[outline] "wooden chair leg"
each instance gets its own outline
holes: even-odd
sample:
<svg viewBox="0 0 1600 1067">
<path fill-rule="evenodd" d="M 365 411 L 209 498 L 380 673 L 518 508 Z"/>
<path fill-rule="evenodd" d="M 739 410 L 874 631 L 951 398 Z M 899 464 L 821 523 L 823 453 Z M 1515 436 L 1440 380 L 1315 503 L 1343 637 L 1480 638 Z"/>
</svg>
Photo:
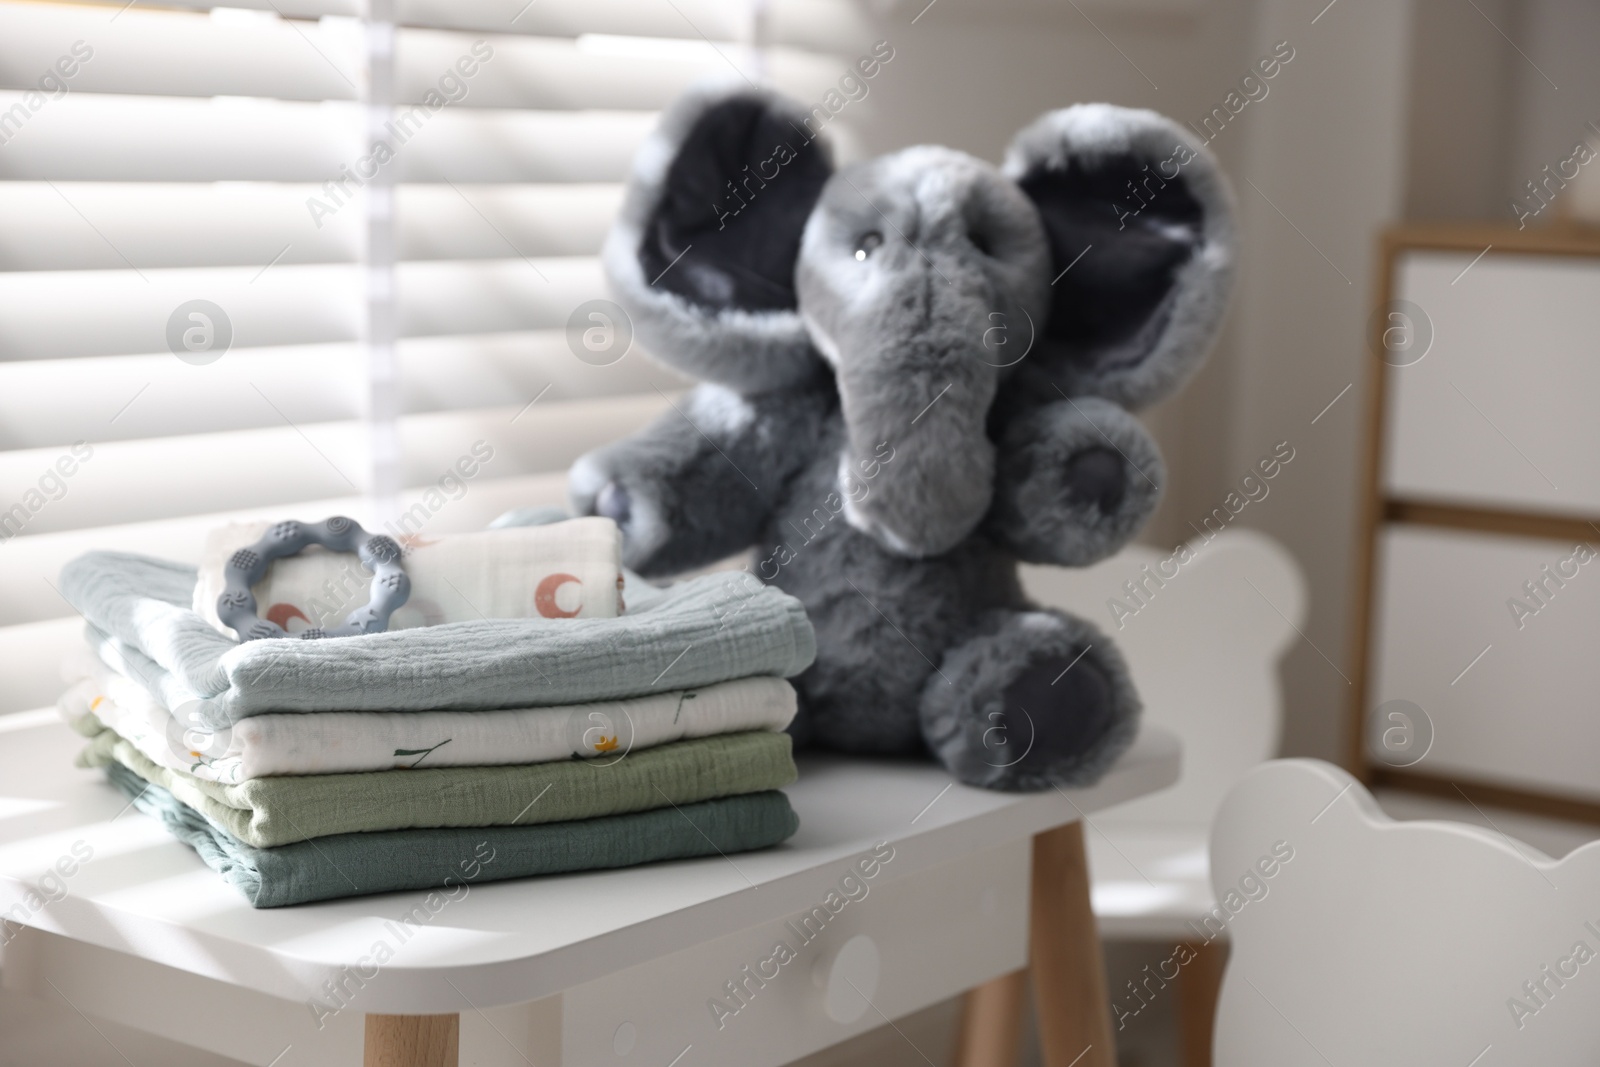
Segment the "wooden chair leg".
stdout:
<svg viewBox="0 0 1600 1067">
<path fill-rule="evenodd" d="M 954 1061 L 955 1067 L 1015 1067 L 1019 1054 L 1028 971 L 1024 969 L 995 979 L 972 990 L 966 995 Z"/>
<path fill-rule="evenodd" d="M 1103 955 L 1090 898 L 1090 879 L 1082 824 L 1077 822 L 1035 835 L 1033 842 L 1031 909 L 1031 967 L 1042 1056 L 1045 1067 L 1115 1067 L 1116 1059 Z"/>
<path fill-rule="evenodd" d="M 459 1015 L 385 1015 L 367 1014 L 365 1018 L 364 1051 L 363 1067 L 458 1067 L 459 1053 Z"/>
<path fill-rule="evenodd" d="M 1226 944 L 1213 943 L 1188 943 L 1195 957 L 1181 970 L 1178 981 L 1178 998 L 1181 1054 L 1184 1067 L 1211 1067 L 1215 1015 L 1227 951 Z"/>
</svg>

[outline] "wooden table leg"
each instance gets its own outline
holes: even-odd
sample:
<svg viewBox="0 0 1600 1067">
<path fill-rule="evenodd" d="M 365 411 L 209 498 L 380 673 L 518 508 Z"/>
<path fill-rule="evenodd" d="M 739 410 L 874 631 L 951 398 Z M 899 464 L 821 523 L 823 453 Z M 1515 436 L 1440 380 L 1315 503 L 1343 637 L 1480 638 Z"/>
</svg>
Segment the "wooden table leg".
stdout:
<svg viewBox="0 0 1600 1067">
<path fill-rule="evenodd" d="M 954 1063 L 956 1067 L 1015 1067 L 1018 1057 L 1024 1014 L 1024 1002 L 1028 971 L 1024 969 L 995 979 L 970 991 L 966 996 Z"/>
<path fill-rule="evenodd" d="M 1189 943 L 1188 947 L 1196 956 L 1181 970 L 1177 985 L 1180 1028 L 1180 1049 L 1184 1067 L 1211 1067 L 1215 1014 L 1227 952 L 1226 943 Z"/>
<path fill-rule="evenodd" d="M 1043 1063 L 1048 1067 L 1115 1067 L 1116 1059 L 1102 949 L 1090 898 L 1090 878 L 1081 822 L 1076 822 L 1034 836 L 1031 903 L 1031 968 Z"/>
<path fill-rule="evenodd" d="M 364 1067 L 458 1067 L 460 1015 L 385 1015 L 367 1014 L 365 1018 Z"/>
<path fill-rule="evenodd" d="M 1031 970 L 1044 1067 L 1115 1067 L 1116 1060 L 1102 949 L 1090 901 L 1089 874 L 1081 823 L 1074 823 L 1034 836 L 1031 895 L 1030 969 L 995 979 L 967 994 L 955 1061 L 957 1067 L 1015 1067 L 1020 1044 L 1025 980 Z"/>
</svg>

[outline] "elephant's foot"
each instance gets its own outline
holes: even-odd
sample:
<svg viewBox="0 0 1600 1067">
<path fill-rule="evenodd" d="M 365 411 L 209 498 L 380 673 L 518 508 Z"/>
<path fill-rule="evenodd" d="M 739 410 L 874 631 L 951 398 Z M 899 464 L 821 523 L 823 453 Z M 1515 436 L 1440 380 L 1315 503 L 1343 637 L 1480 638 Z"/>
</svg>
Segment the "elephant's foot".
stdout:
<svg viewBox="0 0 1600 1067">
<path fill-rule="evenodd" d="M 1123 659 L 1110 640 L 1086 622 L 1053 610 L 995 611 L 985 616 L 976 635 L 950 649 L 923 691 L 920 710 L 924 735 L 931 750 L 958 779 L 973 786 L 1019 791 L 1094 783 L 1131 743 L 1137 731 L 1140 704 Z"/>
</svg>

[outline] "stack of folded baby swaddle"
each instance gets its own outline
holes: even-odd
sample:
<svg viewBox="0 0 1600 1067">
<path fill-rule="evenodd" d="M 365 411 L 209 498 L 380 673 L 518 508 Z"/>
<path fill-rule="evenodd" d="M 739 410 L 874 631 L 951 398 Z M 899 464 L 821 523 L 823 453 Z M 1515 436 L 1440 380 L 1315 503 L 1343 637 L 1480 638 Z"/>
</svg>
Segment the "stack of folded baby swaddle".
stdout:
<svg viewBox="0 0 1600 1067">
<path fill-rule="evenodd" d="M 104 767 L 113 781 L 262 908 L 374 892 L 608 867 L 765 847 L 789 837 L 798 823 L 780 788 L 796 777 L 786 727 L 794 712 L 794 691 L 784 679 L 807 667 L 815 653 L 811 628 L 798 601 L 739 572 L 706 575 L 661 590 L 621 575 L 617 531 L 609 520 L 591 519 L 409 543 L 405 564 L 414 595 L 384 633 L 319 640 L 283 638 L 239 642 L 215 617 L 218 561 L 259 534 L 257 528 L 228 528 L 215 534 L 199 568 L 121 553 L 88 553 L 63 568 L 62 591 L 86 618 L 90 656 L 60 705 L 69 723 L 91 739 L 79 762 Z M 260 614 L 294 631 L 366 601 L 363 585 L 350 603 L 337 572 L 355 559 L 315 550 L 277 562 L 254 590 Z"/>
</svg>

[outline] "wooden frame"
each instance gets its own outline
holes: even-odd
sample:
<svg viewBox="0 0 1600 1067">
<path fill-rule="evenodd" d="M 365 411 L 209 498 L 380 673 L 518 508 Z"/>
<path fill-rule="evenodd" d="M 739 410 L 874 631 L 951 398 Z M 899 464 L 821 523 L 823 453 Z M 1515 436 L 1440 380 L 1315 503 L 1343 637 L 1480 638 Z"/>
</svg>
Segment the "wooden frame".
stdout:
<svg viewBox="0 0 1600 1067">
<path fill-rule="evenodd" d="M 1367 758 L 1366 735 L 1374 654 L 1377 542 L 1383 530 L 1389 525 L 1418 525 L 1566 541 L 1593 539 L 1600 517 L 1448 506 L 1390 496 L 1382 484 L 1388 395 L 1388 364 L 1381 358 L 1383 321 L 1375 312 L 1393 299 L 1396 260 L 1407 252 L 1434 251 L 1477 253 L 1493 250 L 1504 255 L 1600 257 L 1600 231 L 1567 222 L 1528 231 L 1488 224 L 1407 224 L 1388 229 L 1381 237 L 1366 347 L 1372 382 L 1366 414 L 1366 445 L 1357 544 L 1353 621 L 1355 657 L 1346 766 L 1362 783 L 1483 802 L 1547 816 L 1600 823 L 1600 803 L 1420 771 L 1376 766 Z"/>
</svg>

